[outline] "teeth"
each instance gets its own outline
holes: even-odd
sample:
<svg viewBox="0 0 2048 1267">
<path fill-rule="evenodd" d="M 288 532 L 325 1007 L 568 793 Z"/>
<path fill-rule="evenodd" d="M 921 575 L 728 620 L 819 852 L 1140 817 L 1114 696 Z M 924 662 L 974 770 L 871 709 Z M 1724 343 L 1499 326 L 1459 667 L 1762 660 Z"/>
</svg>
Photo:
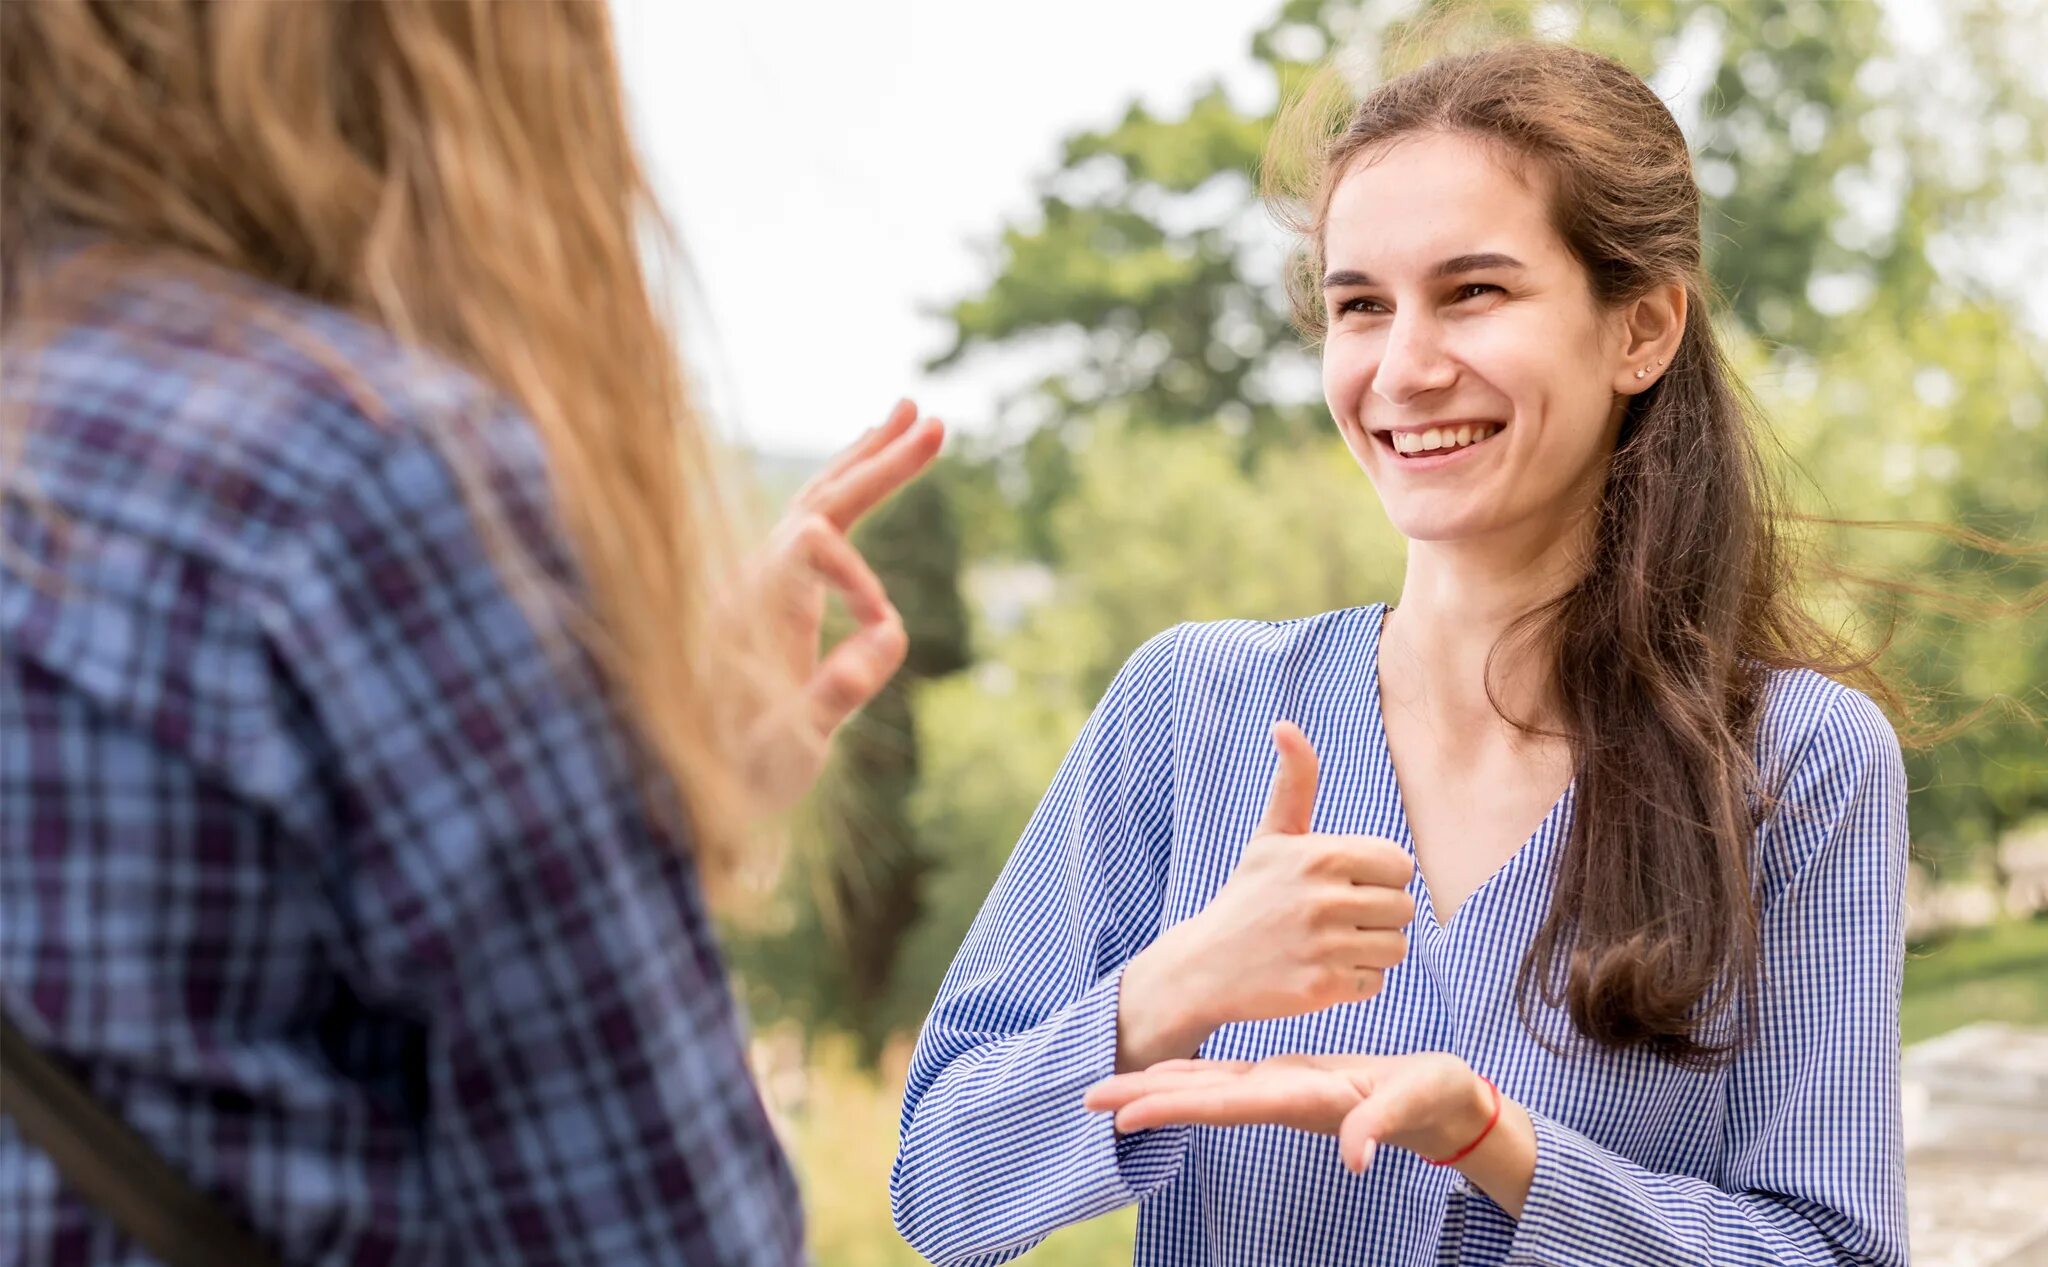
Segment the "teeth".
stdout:
<svg viewBox="0 0 2048 1267">
<path fill-rule="evenodd" d="M 1411 454 L 1461 447 L 1487 439 L 1502 429 L 1500 424 L 1468 424 L 1450 428 L 1433 428 L 1420 432 L 1392 432 L 1391 440 L 1398 453 Z"/>
</svg>

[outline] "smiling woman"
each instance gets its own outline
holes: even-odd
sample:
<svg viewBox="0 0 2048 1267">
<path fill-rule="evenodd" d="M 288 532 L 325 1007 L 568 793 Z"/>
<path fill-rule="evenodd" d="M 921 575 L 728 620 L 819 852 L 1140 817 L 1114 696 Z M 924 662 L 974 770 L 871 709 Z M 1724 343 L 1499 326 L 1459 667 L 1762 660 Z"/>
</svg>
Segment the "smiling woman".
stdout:
<svg viewBox="0 0 2048 1267">
<path fill-rule="evenodd" d="M 1433 63 L 1376 89 L 1334 130 L 1290 199 L 1303 242 L 1296 289 L 1301 324 L 1322 341 L 1324 395 L 1337 428 L 1409 547 L 1400 600 L 1278 624 L 1233 621 L 1175 627 L 1142 647 L 1110 688 L 1031 822 L 941 989 L 912 1063 L 893 1189 L 898 1227 L 935 1261 L 1000 1262 L 1057 1225 L 1140 1201 L 1139 1263 L 1901 1263 L 1906 1255 L 1897 1073 L 1906 797 L 1897 738 L 1860 684 L 1890 695 L 1794 603 L 1754 419 L 1707 321 L 1697 191 L 1681 131 L 1651 89 L 1618 63 L 1565 47 L 1518 43 Z"/>
</svg>

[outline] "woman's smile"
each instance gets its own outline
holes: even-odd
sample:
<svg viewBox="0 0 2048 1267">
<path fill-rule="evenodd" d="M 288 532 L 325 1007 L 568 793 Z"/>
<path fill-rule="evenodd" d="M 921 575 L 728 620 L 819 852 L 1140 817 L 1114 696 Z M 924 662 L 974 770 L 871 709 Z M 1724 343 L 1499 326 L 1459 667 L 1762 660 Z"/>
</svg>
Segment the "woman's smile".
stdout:
<svg viewBox="0 0 2048 1267">
<path fill-rule="evenodd" d="M 1382 447 L 1393 454 L 1400 469 L 1417 473 L 1436 470 L 1468 461 L 1474 453 L 1505 429 L 1504 422 L 1483 421 L 1457 421 L 1375 431 L 1374 438 Z"/>
</svg>

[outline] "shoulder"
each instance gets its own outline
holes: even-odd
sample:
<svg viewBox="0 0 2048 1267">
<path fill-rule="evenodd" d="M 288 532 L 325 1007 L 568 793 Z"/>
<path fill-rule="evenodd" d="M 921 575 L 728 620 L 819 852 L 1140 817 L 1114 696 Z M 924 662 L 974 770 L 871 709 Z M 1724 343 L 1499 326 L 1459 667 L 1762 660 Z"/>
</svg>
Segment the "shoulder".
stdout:
<svg viewBox="0 0 2048 1267">
<path fill-rule="evenodd" d="M 464 419 L 497 469 L 516 472 L 509 487 L 545 497 L 544 467 L 533 431 L 470 376 L 347 314 L 226 273 L 143 261 L 93 271 L 65 295 L 65 310 L 30 335 L 8 334 L 2 410 L 26 425 L 0 456 L 4 538 L 0 552 L 0 643 L 92 700 L 106 716 L 125 719 L 248 794 L 276 802 L 306 777 L 295 760 L 298 708 L 278 683 L 272 634 L 280 615 L 337 598 L 362 617 L 403 607 L 407 591 L 437 582 L 417 561 L 442 560 L 441 575 L 486 584 L 482 549 L 453 468 L 441 460 L 434 441 Z"/>
<path fill-rule="evenodd" d="M 463 433 L 537 471 L 538 442 L 496 395 L 458 368 L 349 313 L 224 271 L 141 257 L 95 267 L 80 257 L 58 267 L 88 269 L 68 310 L 25 344 L 10 338 L 6 406 L 30 419 L 23 467 L 30 486 L 62 519 L 163 546 L 235 573 L 260 571 L 265 556 L 337 496 L 391 478 L 391 470 L 438 437 Z"/>
<path fill-rule="evenodd" d="M 1332 664 L 1369 654 L 1377 635 L 1383 607 L 1375 605 L 1342 609 L 1284 621 L 1234 619 L 1184 624 L 1176 628 L 1179 654 L 1186 680 L 1206 686 L 1223 687 L 1281 676 L 1309 675 Z"/>
<path fill-rule="evenodd" d="M 1766 683 L 1755 741 L 1762 823 L 1758 840 L 1767 888 L 1773 889 L 1812 866 L 1816 858 L 1835 842 L 1847 841 L 1848 847 L 1901 857 L 1906 847 L 1906 779 L 1899 739 L 1880 707 L 1865 694 L 1811 670 L 1773 671 Z"/>
<path fill-rule="evenodd" d="M 1863 693 L 1810 669 L 1773 671 L 1766 678 L 1757 722 L 1756 755 L 1761 782 L 1766 788 L 1805 779 L 1824 769 L 1878 767 L 1898 764 L 1901 749 L 1895 731 L 1877 704 Z"/>
</svg>

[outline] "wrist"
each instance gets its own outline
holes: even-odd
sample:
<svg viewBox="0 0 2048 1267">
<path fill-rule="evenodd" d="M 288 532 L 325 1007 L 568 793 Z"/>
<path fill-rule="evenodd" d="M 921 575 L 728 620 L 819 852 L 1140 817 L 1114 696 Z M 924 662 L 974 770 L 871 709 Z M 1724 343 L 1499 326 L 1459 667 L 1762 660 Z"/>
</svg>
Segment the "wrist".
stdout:
<svg viewBox="0 0 2048 1267">
<path fill-rule="evenodd" d="M 1192 984 L 1173 928 L 1126 964 L 1118 992 L 1116 1072 L 1132 1072 L 1169 1059 L 1192 1057 L 1215 1027 L 1203 1007 L 1205 992 Z"/>
<path fill-rule="evenodd" d="M 1411 1146 L 1433 1165 L 1457 1165 L 1486 1141 L 1498 1123 L 1503 1099 L 1494 1084 L 1459 1060 L 1458 1074 L 1443 1111 L 1435 1115 L 1427 1138 Z"/>
<path fill-rule="evenodd" d="M 1501 1115 L 1494 1127 L 1472 1152 L 1454 1164 L 1470 1183 L 1488 1196 L 1512 1218 L 1521 1219 L 1536 1171 L 1537 1145 L 1534 1124 L 1526 1110 L 1513 1101 L 1503 1098 Z"/>
</svg>

